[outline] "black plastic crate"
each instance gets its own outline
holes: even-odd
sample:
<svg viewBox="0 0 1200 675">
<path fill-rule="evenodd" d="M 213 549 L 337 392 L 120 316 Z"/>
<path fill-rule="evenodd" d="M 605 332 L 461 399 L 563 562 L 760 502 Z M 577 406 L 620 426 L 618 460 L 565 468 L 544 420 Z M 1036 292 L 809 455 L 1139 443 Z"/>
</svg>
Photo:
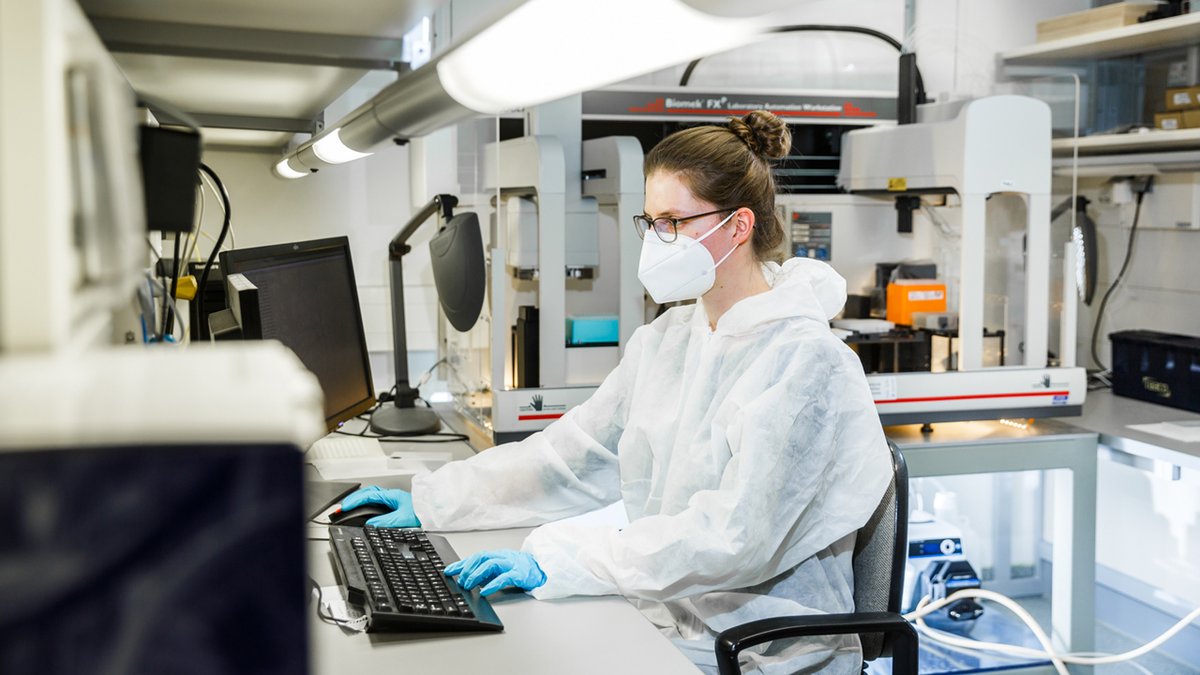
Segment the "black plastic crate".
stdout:
<svg viewBox="0 0 1200 675">
<path fill-rule="evenodd" d="M 1200 337 L 1164 333 L 1145 330 L 1112 332 L 1109 336 L 1112 348 L 1112 387 L 1115 394 L 1200 413 Z"/>
</svg>

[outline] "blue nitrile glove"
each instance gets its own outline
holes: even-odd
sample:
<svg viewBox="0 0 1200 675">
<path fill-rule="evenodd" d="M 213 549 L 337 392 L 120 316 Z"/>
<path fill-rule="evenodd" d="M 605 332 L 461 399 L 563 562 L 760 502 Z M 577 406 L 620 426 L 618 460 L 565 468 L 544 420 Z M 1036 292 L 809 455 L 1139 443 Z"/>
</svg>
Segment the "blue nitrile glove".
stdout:
<svg viewBox="0 0 1200 675">
<path fill-rule="evenodd" d="M 377 486 L 369 486 L 355 491 L 344 498 L 341 503 L 341 510 L 347 511 L 365 504 L 380 504 L 393 509 L 392 513 L 375 516 L 366 521 L 368 526 L 403 528 L 420 527 L 421 525 L 414 512 L 411 493 L 400 489 L 384 489 Z"/>
<path fill-rule="evenodd" d="M 487 596 L 507 587 L 516 587 L 529 592 L 543 585 L 547 577 L 531 554 L 513 550 L 497 550 L 480 552 L 453 563 L 445 568 L 444 574 L 448 576 L 459 576 L 458 583 L 463 588 L 469 590 L 485 583 L 480 595 Z"/>
</svg>

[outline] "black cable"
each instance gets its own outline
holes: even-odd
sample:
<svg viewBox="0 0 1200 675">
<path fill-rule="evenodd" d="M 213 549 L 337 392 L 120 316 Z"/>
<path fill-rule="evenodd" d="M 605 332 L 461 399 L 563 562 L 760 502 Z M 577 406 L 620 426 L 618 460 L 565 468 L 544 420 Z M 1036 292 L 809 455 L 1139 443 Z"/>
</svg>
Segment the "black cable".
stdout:
<svg viewBox="0 0 1200 675">
<path fill-rule="evenodd" d="M 1140 211 L 1145 194 L 1150 190 L 1153 182 L 1153 175 L 1147 179 L 1145 187 L 1138 193 L 1133 220 L 1130 231 L 1123 263 L 1118 274 L 1106 291 L 1099 306 L 1093 328 L 1091 339 L 1091 354 L 1093 361 L 1101 371 L 1107 371 L 1108 367 L 1104 365 L 1098 357 L 1097 342 L 1099 330 L 1106 306 L 1110 297 L 1123 278 L 1131 260 L 1133 248 L 1140 217 Z"/>
<path fill-rule="evenodd" d="M 164 292 L 163 309 L 163 329 L 162 333 L 164 340 L 167 335 L 173 335 L 174 330 L 175 306 L 175 299 L 179 274 L 180 252 L 180 238 L 177 232 L 174 238 L 172 271 L 169 275 L 171 280 L 169 295 Z M 168 301 L 171 306 L 171 311 L 168 311 Z"/>
<path fill-rule="evenodd" d="M 885 41 L 898 51 L 903 52 L 903 46 L 899 41 L 883 32 L 869 28 L 857 26 L 813 24 L 801 24 L 775 28 L 771 32 L 778 33 L 812 31 L 837 32 L 855 33 L 869 36 Z M 680 80 L 679 86 L 687 86 L 692 73 L 701 59 L 699 58 L 689 63 Z M 918 68 L 916 74 L 917 102 L 925 102 L 925 91 L 923 79 Z"/>
<path fill-rule="evenodd" d="M 431 444 L 455 442 L 468 442 L 468 436 L 464 434 L 450 433 L 431 433 L 423 436 L 433 436 L 442 438 L 427 438 L 389 437 L 379 437 L 378 440 L 382 443 L 404 443 Z"/>
<path fill-rule="evenodd" d="M 383 442 L 406 443 L 442 443 L 468 440 L 468 436 L 464 434 L 442 432 L 426 433 L 417 433 L 409 435 L 396 435 L 382 436 L 366 434 L 368 426 L 359 432 L 350 432 L 337 429 L 332 432 L 336 434 L 373 439 Z M 432 439 L 427 437 L 437 437 Z"/>
<path fill-rule="evenodd" d="M 161 288 L 163 299 L 161 312 L 162 318 L 159 325 L 158 338 L 160 342 L 165 341 L 167 333 L 165 332 L 167 320 L 166 320 L 169 310 L 168 297 L 169 291 L 168 278 L 165 276 L 161 276 Z"/>
<path fill-rule="evenodd" d="M 231 209 L 229 197 L 225 187 L 215 172 L 205 164 L 201 162 L 200 170 L 207 174 L 217 187 L 224 207 L 224 218 L 221 231 L 206 262 L 199 279 L 196 298 L 197 312 L 197 335 L 201 340 L 205 340 L 209 337 L 206 317 L 204 313 L 204 299 L 206 284 L 210 270 L 230 229 L 231 217 Z"/>
</svg>

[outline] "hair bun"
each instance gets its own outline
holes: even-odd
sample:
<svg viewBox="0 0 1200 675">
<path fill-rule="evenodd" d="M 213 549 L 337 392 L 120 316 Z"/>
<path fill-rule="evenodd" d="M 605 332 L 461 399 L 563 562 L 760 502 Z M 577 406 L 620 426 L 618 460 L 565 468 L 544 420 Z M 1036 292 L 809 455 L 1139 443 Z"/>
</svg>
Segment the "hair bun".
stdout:
<svg viewBox="0 0 1200 675">
<path fill-rule="evenodd" d="M 791 148 L 791 135 L 786 123 L 773 113 L 763 110 L 755 110 L 740 118 L 731 118 L 727 127 L 748 146 L 753 153 L 767 160 L 781 159 L 789 153 Z"/>
</svg>

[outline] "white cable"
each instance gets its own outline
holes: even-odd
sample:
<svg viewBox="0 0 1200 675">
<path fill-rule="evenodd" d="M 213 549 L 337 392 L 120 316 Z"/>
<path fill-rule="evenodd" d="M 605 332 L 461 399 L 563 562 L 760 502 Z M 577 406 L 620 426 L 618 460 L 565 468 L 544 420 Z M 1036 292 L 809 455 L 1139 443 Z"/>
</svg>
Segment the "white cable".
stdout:
<svg viewBox="0 0 1200 675">
<path fill-rule="evenodd" d="M 185 321 L 185 313 L 181 313 L 177 311 L 176 316 L 177 322 L 180 326 L 181 332 L 181 336 L 176 342 L 182 346 L 190 345 L 190 321 Z"/>
<path fill-rule="evenodd" d="M 222 198 L 220 193 L 216 187 L 212 182 L 210 177 L 205 172 L 201 171 L 200 174 L 203 184 L 210 190 L 216 199 L 222 213 L 223 218 L 227 216 Z M 236 249 L 236 240 L 232 222 L 229 223 L 229 249 Z"/>
<path fill-rule="evenodd" d="M 922 209 L 938 229 L 941 235 L 949 241 L 959 241 L 961 238 L 961 232 L 957 231 L 945 221 L 937 211 L 928 204 L 922 203 Z"/>
<path fill-rule="evenodd" d="M 183 259 L 186 261 L 190 261 L 196 250 L 199 239 L 199 234 L 202 230 L 205 200 L 202 187 L 198 187 L 196 192 L 198 209 L 198 213 L 193 231 L 188 233 L 186 253 Z"/>
<path fill-rule="evenodd" d="M 427 383 L 435 369 L 440 365 L 447 362 L 447 358 L 443 357 L 433 364 L 421 377 L 415 386 L 416 389 L 420 389 L 420 387 Z"/>
<path fill-rule="evenodd" d="M 1075 652 L 1074 655 L 1081 657 L 1100 657 L 1111 656 L 1111 654 L 1103 652 Z M 1135 661 L 1131 660 L 1126 664 L 1146 675 L 1155 675 L 1145 667 Z"/>
<path fill-rule="evenodd" d="M 1200 607 L 1195 609 L 1153 640 L 1135 649 L 1117 655 L 1093 656 L 1083 653 L 1059 653 L 1054 651 L 1045 633 L 1029 613 L 1009 598 L 998 593 L 981 589 L 964 589 L 936 602 L 929 602 L 929 596 L 924 597 L 913 612 L 905 615 L 906 619 L 916 622 L 936 640 L 970 649 L 984 649 L 1028 657 L 1049 658 L 1057 664 L 1061 662 L 1082 665 L 1106 665 L 1130 660 L 1145 655 L 1164 643 L 1193 621 L 1200 617 Z M 1011 645 L 984 642 L 952 635 L 928 627 L 923 621 L 923 617 L 960 599 L 974 597 L 990 600 L 1005 607 L 1018 616 L 1034 633 L 1045 650 L 1039 650 Z"/>
<path fill-rule="evenodd" d="M 1079 177 L 1078 170 L 1079 142 L 1081 82 L 1078 73 L 1071 73 L 1074 83 L 1074 121 L 1072 149 L 1072 171 L 1071 230 L 1073 238 L 1077 227 L 1078 210 L 1075 206 L 1078 202 L 1078 181 Z"/>
<path fill-rule="evenodd" d="M 924 621 L 924 616 L 936 610 L 930 608 L 935 607 L 940 608 L 955 601 L 956 596 L 985 598 L 990 599 L 1009 609 L 1030 628 L 1059 675 L 1070 675 L 1063 660 L 1053 654 L 1053 646 L 1049 637 L 1028 612 L 1008 598 L 997 593 L 980 589 L 969 589 L 957 592 L 942 600 L 923 607 L 919 602 L 917 610 L 912 613 L 918 625 L 927 634 L 938 642 L 968 649 L 976 648 L 1023 656 L 1042 655 L 1036 650 L 998 643 L 983 642 L 967 638 L 963 638 L 931 629 Z M 921 600 L 926 601 L 929 595 Z"/>
</svg>

